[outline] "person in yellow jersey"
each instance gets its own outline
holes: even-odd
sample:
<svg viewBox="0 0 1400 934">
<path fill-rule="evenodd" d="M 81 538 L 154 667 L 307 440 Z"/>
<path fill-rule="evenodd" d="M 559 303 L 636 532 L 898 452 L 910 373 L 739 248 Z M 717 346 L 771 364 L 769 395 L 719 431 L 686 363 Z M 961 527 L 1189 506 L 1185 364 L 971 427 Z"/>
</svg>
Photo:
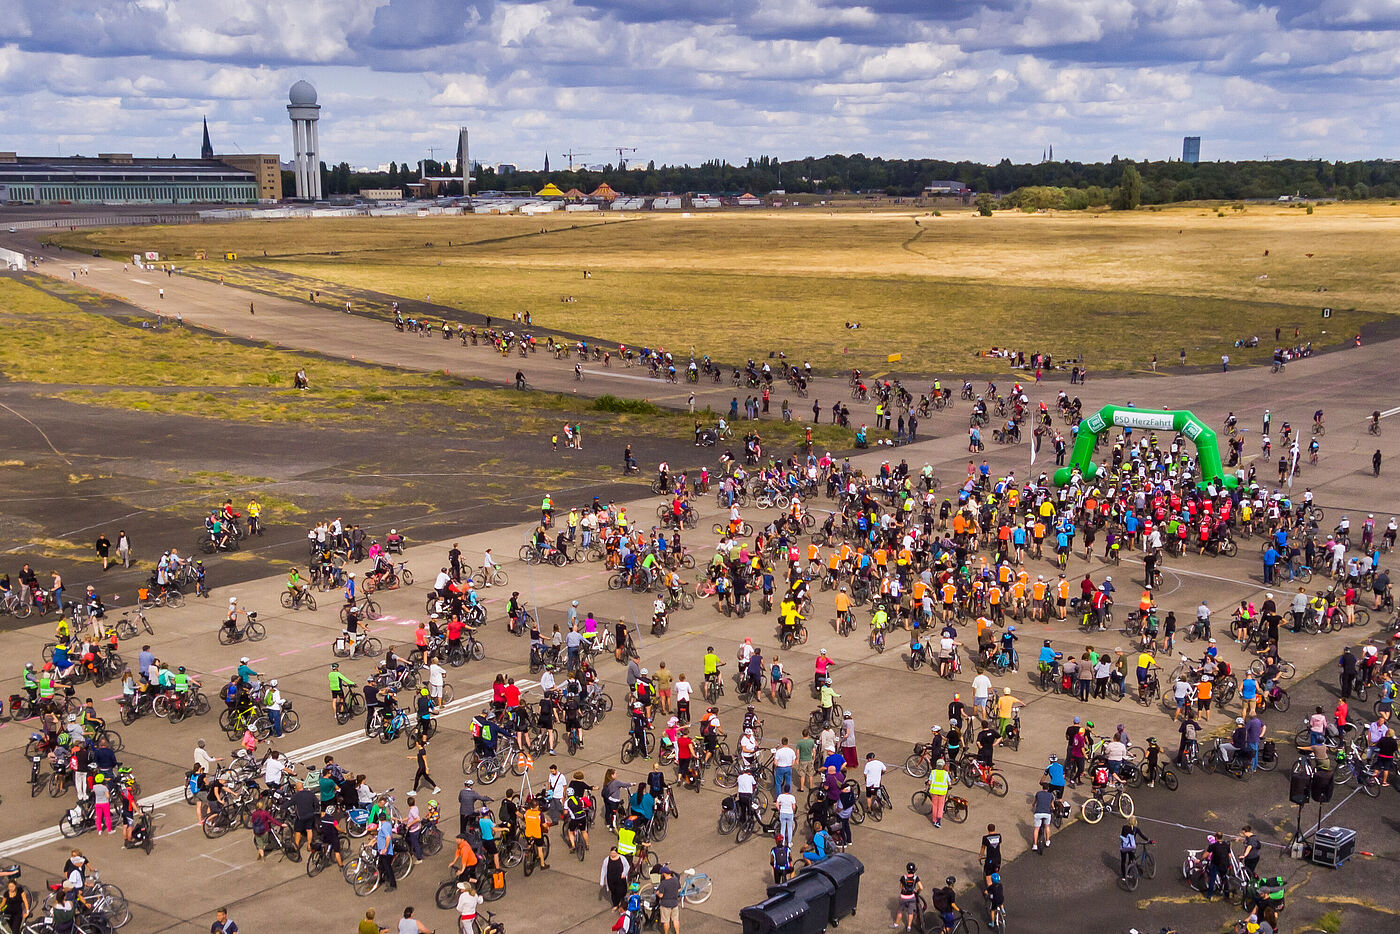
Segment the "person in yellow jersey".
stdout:
<svg viewBox="0 0 1400 934">
<path fill-rule="evenodd" d="M 1138 687 L 1138 701 L 1146 706 L 1151 700 L 1146 696 L 1146 690 L 1152 668 L 1155 664 L 1155 658 L 1149 651 L 1143 650 L 1137 657 L 1136 675 Z"/>
<path fill-rule="evenodd" d="M 946 798 L 952 781 L 951 775 L 946 768 L 946 763 L 945 759 L 939 759 L 930 773 L 928 783 L 928 791 L 930 799 L 930 819 L 933 827 L 940 828 L 946 802 Z"/>
<path fill-rule="evenodd" d="M 249 535 L 261 535 L 263 531 L 260 520 L 261 512 L 262 508 L 255 498 L 252 498 L 247 505 L 247 512 L 249 520 Z"/>
</svg>

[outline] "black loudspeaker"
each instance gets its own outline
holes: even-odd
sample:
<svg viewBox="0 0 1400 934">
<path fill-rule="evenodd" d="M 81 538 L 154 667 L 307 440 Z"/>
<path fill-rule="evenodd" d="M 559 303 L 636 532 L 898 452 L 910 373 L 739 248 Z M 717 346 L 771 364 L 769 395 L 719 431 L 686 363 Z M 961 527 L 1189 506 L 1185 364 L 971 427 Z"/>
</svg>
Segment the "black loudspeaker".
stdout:
<svg viewBox="0 0 1400 934">
<path fill-rule="evenodd" d="M 1311 791 L 1312 779 L 1307 773 L 1299 771 L 1292 774 L 1290 778 L 1290 784 L 1289 799 L 1291 803 L 1301 806 L 1309 802 L 1311 798 Z"/>
<path fill-rule="evenodd" d="M 1332 800 L 1334 785 L 1334 778 L 1332 770 L 1320 770 L 1314 773 L 1311 782 L 1311 797 L 1313 801 L 1320 803 L 1327 803 Z"/>
</svg>

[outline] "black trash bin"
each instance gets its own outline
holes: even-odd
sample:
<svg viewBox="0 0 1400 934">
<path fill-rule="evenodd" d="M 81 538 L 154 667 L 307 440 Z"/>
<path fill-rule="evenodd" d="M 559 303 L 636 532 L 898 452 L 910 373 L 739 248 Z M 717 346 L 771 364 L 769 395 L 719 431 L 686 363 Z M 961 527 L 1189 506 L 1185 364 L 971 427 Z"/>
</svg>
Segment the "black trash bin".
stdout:
<svg viewBox="0 0 1400 934">
<path fill-rule="evenodd" d="M 812 929 L 806 927 L 808 916 L 812 914 L 807 904 L 784 886 L 778 886 L 771 889 L 776 893 L 764 901 L 752 906 L 741 908 L 740 912 L 743 934 L 805 934 Z"/>
<path fill-rule="evenodd" d="M 805 934 L 818 934 L 826 930 L 831 914 L 831 902 L 836 889 L 828 876 L 807 869 L 785 883 L 785 888 L 792 893 L 796 900 L 805 904 L 806 909 L 800 930 Z"/>
<path fill-rule="evenodd" d="M 860 878 L 864 870 L 863 864 L 854 856 L 847 853 L 837 853 L 809 868 L 806 872 L 821 874 L 829 880 L 833 888 L 828 919 L 834 927 L 846 915 L 855 913 L 859 894 Z"/>
</svg>

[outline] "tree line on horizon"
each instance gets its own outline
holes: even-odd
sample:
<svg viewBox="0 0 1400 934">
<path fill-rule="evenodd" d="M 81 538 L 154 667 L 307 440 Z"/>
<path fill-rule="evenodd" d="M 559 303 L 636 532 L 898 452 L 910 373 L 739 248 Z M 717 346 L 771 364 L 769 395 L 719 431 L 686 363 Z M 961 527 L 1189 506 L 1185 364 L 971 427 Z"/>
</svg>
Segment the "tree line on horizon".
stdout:
<svg viewBox="0 0 1400 934">
<path fill-rule="evenodd" d="M 737 166 L 716 158 L 691 167 L 648 164 L 645 169 L 522 171 L 497 174 L 492 166 L 477 165 L 473 191 L 538 190 L 551 181 L 562 189 L 590 192 L 605 182 L 621 194 L 652 195 L 668 192 L 751 193 L 761 196 L 778 189 L 791 194 L 867 193 L 899 197 L 918 196 L 930 181 L 957 181 L 975 191 L 1001 197 L 1001 206 L 1080 209 L 1102 205 L 1129 207 L 1200 200 L 1274 199 L 1281 195 L 1348 200 L 1400 198 L 1400 162 L 1380 159 L 1360 161 L 1290 160 L 1188 163 L 1181 161 L 1136 162 L 1116 157 L 1100 163 L 1050 162 L 1013 164 L 1008 158 L 994 165 L 924 159 L 885 159 L 857 153 L 781 161 L 764 155 Z M 346 162 L 330 167 L 322 162 L 323 188 L 329 195 L 355 194 L 362 189 L 406 188 L 419 177 L 418 163 L 392 163 L 387 172 L 354 172 Z M 427 175 L 448 176 L 458 174 L 451 162 L 424 161 Z M 441 193 L 460 196 L 460 183 L 447 183 Z M 289 172 L 284 174 L 284 190 L 293 191 Z"/>
</svg>

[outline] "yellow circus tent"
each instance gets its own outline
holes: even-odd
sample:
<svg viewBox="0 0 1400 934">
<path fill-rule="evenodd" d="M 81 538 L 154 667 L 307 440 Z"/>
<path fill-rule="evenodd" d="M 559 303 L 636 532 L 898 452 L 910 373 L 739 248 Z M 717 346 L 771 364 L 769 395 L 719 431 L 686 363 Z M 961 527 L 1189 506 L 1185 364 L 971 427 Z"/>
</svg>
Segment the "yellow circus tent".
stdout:
<svg viewBox="0 0 1400 934">
<path fill-rule="evenodd" d="M 618 192 L 611 187 L 608 183 L 603 182 L 588 196 L 589 198 L 612 202 L 620 196 Z"/>
<path fill-rule="evenodd" d="M 565 197 L 565 193 L 552 183 L 549 183 L 536 194 L 537 197 L 552 198 L 561 198 Z"/>
</svg>

